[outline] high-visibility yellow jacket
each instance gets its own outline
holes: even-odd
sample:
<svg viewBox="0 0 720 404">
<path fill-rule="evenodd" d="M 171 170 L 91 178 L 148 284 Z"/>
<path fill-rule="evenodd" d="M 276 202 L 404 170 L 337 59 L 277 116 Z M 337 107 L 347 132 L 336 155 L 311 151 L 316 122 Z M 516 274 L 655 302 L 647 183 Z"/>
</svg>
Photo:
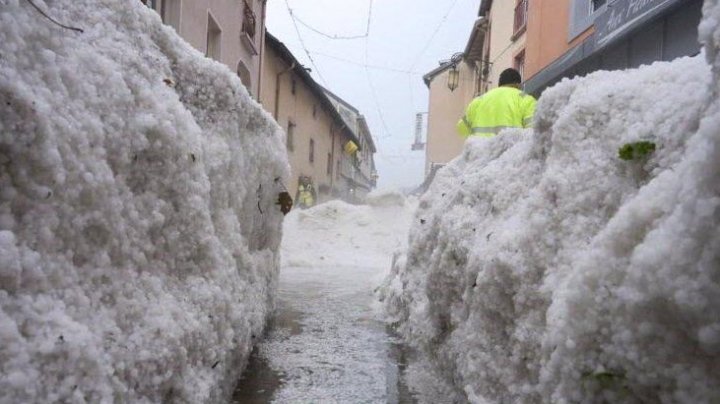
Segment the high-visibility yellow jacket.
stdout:
<svg viewBox="0 0 720 404">
<path fill-rule="evenodd" d="M 314 200 L 312 192 L 309 186 L 299 185 L 298 191 L 299 197 L 297 198 L 300 206 L 309 207 L 313 206 Z"/>
<path fill-rule="evenodd" d="M 473 136 L 492 137 L 499 133 L 504 128 L 526 128 L 531 126 L 536 104 L 535 98 L 514 87 L 501 86 L 475 98 L 467 107 L 465 116 L 457 124 L 457 130 L 464 137 Z"/>
</svg>

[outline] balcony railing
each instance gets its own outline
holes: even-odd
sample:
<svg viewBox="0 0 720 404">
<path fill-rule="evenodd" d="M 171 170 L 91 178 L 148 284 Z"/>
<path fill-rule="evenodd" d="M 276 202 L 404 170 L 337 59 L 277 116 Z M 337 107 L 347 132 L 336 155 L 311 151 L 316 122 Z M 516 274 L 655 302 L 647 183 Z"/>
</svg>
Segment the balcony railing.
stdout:
<svg viewBox="0 0 720 404">
<path fill-rule="evenodd" d="M 515 9 L 514 20 L 514 27 L 513 34 L 517 34 L 520 32 L 526 27 L 528 15 L 528 0 L 520 0 L 517 4 Z"/>
</svg>

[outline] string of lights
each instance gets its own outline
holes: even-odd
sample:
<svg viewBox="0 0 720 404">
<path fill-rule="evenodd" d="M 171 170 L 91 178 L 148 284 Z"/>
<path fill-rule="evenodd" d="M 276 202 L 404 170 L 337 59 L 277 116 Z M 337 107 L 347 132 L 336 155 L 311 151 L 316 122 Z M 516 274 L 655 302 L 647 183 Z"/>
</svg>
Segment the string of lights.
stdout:
<svg viewBox="0 0 720 404">
<path fill-rule="evenodd" d="M 390 131 L 379 104 L 377 93 L 369 72 L 369 68 L 379 68 L 375 66 L 368 65 L 368 40 L 371 23 L 373 0 L 370 0 L 368 13 L 368 17 L 366 33 L 364 37 L 365 41 L 365 64 L 360 64 L 330 55 L 322 55 L 347 62 L 360 65 L 364 68 L 375 106 L 383 128 L 385 132 L 385 136 L 379 137 L 383 139 L 390 137 Z M 298 23 L 326 37 L 333 37 L 334 40 L 336 37 L 324 34 L 319 31 L 300 21 L 294 14 L 292 9 L 289 4 L 288 0 L 285 0 L 285 4 L 293 23 L 297 36 L 304 51 L 322 82 L 327 88 L 327 84 L 317 66 L 310 52 L 307 48 L 298 27 Z M 382 70 L 398 70 L 400 69 L 380 68 Z M 410 71 L 403 71 L 400 73 L 410 74 Z M 321 54 L 318 52 L 312 52 L 316 54 Z"/>
<path fill-rule="evenodd" d="M 455 6 L 458 0 L 453 0 L 453 1 L 443 17 L 424 46 L 420 53 L 416 57 L 408 70 L 413 70 L 430 45 L 441 28 L 447 20 L 450 13 Z"/>
<path fill-rule="evenodd" d="M 316 51 L 310 50 L 309 52 L 312 54 L 322 56 L 339 61 L 350 64 L 362 67 L 366 67 L 371 69 L 378 70 L 393 72 L 403 74 L 414 75 L 418 76 L 423 74 L 422 73 L 389 67 L 373 65 L 366 64 L 342 58 L 332 55 Z"/>
<path fill-rule="evenodd" d="M 299 17 L 297 15 L 293 15 L 293 18 L 300 24 L 319 35 L 334 40 L 349 40 L 360 39 L 368 37 L 370 32 L 371 19 L 372 15 L 373 4 L 373 0 L 370 0 L 368 10 L 367 17 L 366 30 L 364 34 L 358 35 L 345 36 L 334 34 L 329 34 L 322 31 L 305 22 Z"/>
<path fill-rule="evenodd" d="M 285 0 L 285 3 L 292 20 L 296 32 L 301 45 L 310 62 L 315 70 L 315 71 L 325 87 L 328 86 L 320 71 L 314 61 L 304 42 L 299 30 L 295 17 L 291 8 L 287 0 Z"/>
<path fill-rule="evenodd" d="M 382 125 L 385 132 L 384 136 L 380 137 L 382 139 L 388 138 L 391 136 L 390 131 L 386 122 L 379 103 L 377 93 L 370 74 L 369 68 L 367 67 L 368 63 L 368 54 L 369 44 L 367 36 L 365 39 L 365 44 L 364 55 L 365 59 L 364 68 L 374 103 Z"/>
<path fill-rule="evenodd" d="M 447 19 L 458 0 L 454 0 L 438 25 L 433 32 L 428 42 L 424 45 L 423 49 L 417 56 L 411 68 L 406 70 L 392 67 L 369 64 L 369 35 L 371 30 L 373 11 L 373 0 L 369 0 L 366 28 L 365 34 L 361 35 L 345 36 L 334 34 L 329 34 L 312 26 L 304 21 L 295 14 L 288 1 L 284 0 L 300 43 L 304 51 L 324 86 L 328 86 L 317 65 L 313 56 L 319 56 L 358 66 L 364 69 L 370 92 L 383 132 L 382 136 L 378 136 L 379 139 L 386 139 L 392 137 L 385 115 L 381 107 L 377 90 L 370 70 L 375 70 L 407 75 L 410 98 L 410 104 L 414 109 L 414 94 L 412 81 L 423 74 L 413 69 L 427 49 Z M 300 31 L 299 25 L 327 39 L 334 40 L 341 40 L 364 39 L 364 63 L 359 62 L 329 54 L 308 49 Z M 379 155 L 383 160 L 400 160 L 408 162 L 410 157 L 402 155 Z"/>
</svg>

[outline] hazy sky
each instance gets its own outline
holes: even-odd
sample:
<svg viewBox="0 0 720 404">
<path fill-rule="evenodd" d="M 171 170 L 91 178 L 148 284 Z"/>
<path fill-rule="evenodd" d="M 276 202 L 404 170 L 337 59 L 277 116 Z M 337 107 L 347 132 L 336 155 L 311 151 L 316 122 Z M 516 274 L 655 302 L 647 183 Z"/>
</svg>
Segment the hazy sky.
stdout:
<svg viewBox="0 0 720 404">
<path fill-rule="evenodd" d="M 379 150 L 375 157 L 380 177 L 379 188 L 408 187 L 422 183 L 425 151 L 409 151 L 414 139 L 415 113 L 427 111 L 428 92 L 421 76 L 438 66 L 438 61 L 448 59 L 453 53 L 463 51 L 476 18 L 480 0 L 269 0 L 267 8 L 267 29 L 288 47 L 299 61 L 311 69 L 313 78 L 319 83 L 353 105 L 365 115 Z M 368 37 L 362 37 L 366 32 L 371 1 L 372 7 Z M 331 39 L 324 35 L 335 37 L 362 36 L 355 39 Z M 297 30 L 290 15 L 289 8 L 294 12 Z M 314 64 L 309 60 L 304 48 L 309 52 Z"/>
</svg>

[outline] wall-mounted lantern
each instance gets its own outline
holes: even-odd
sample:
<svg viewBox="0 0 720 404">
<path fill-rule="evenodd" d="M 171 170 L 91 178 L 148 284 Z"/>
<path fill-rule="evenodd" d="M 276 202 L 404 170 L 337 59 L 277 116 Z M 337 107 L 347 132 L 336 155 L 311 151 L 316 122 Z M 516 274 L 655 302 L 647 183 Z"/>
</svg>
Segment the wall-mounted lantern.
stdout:
<svg viewBox="0 0 720 404">
<path fill-rule="evenodd" d="M 451 57 L 450 62 L 452 64 L 451 68 L 448 72 L 448 81 L 447 85 L 450 90 L 453 91 L 459 86 L 460 77 L 460 73 L 458 69 L 458 66 L 464 57 L 464 53 L 460 52 L 456 53 Z"/>
<path fill-rule="evenodd" d="M 459 83 L 459 70 L 457 69 L 457 65 L 454 64 L 448 72 L 448 81 L 447 85 L 451 92 L 452 91 L 453 91 L 458 87 Z"/>
</svg>

